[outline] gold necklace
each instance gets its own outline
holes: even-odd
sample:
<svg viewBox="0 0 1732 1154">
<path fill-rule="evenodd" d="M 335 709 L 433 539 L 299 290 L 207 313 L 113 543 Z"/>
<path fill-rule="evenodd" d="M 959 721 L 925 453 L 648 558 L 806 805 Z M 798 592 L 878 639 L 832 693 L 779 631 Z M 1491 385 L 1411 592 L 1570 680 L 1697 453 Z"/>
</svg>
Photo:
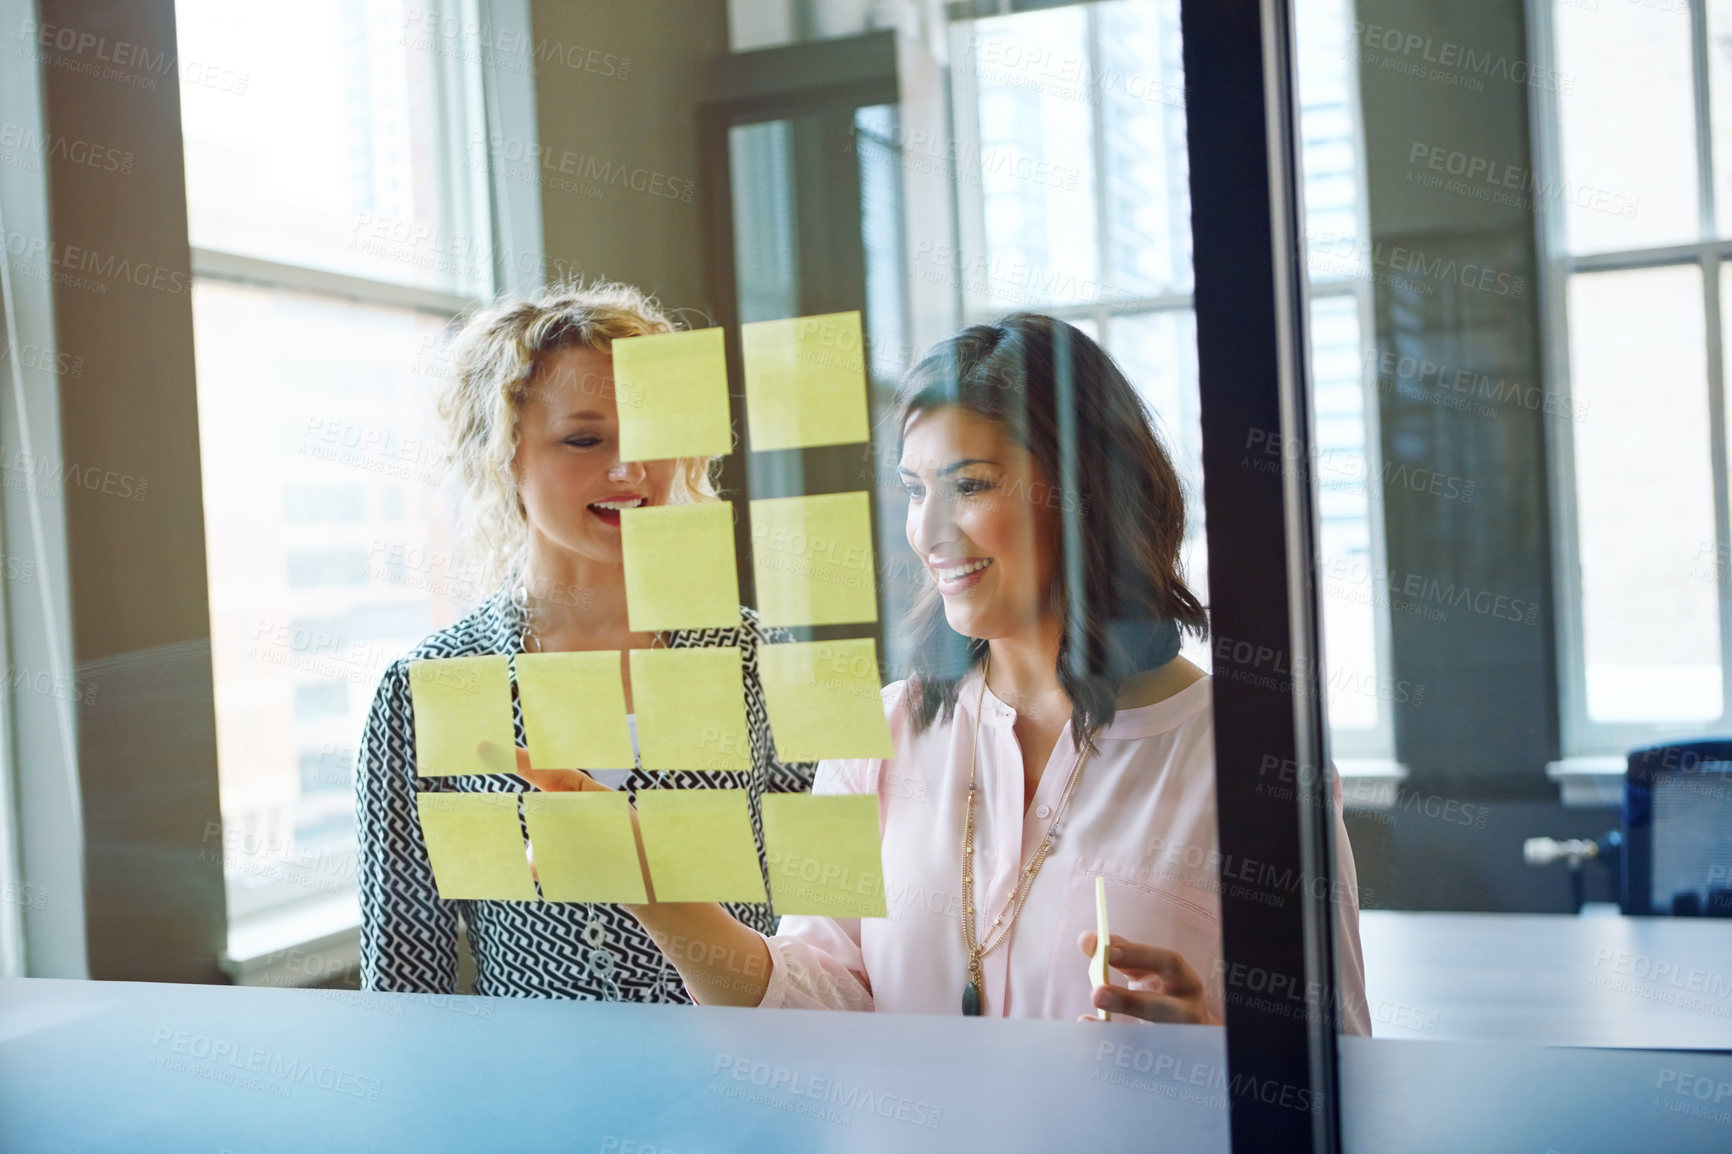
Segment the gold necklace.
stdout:
<svg viewBox="0 0 1732 1154">
<path fill-rule="evenodd" d="M 518 614 L 519 622 L 519 651 L 526 653 L 539 653 L 543 651 L 541 639 L 533 627 L 534 609 L 530 601 L 527 586 L 520 582 L 515 587 L 511 596 L 511 601 Z M 652 633 L 650 649 L 669 647 L 660 631 Z"/>
<path fill-rule="evenodd" d="M 989 652 L 983 667 L 981 688 L 978 696 L 971 752 L 971 769 L 962 848 L 962 936 L 967 958 L 968 981 L 962 995 L 962 1011 L 965 1016 L 981 1016 L 984 1006 L 984 980 L 982 959 L 1006 940 L 1025 903 L 1033 883 L 1059 834 L 1059 826 L 1075 793 L 1084 766 L 1093 750 L 1093 742 L 1088 742 L 1079 751 L 1060 803 L 1028 865 L 1024 867 L 1017 886 L 995 918 L 984 942 L 977 939 L 974 903 L 974 808 L 978 759 L 978 737 L 990 658 Z"/>
</svg>

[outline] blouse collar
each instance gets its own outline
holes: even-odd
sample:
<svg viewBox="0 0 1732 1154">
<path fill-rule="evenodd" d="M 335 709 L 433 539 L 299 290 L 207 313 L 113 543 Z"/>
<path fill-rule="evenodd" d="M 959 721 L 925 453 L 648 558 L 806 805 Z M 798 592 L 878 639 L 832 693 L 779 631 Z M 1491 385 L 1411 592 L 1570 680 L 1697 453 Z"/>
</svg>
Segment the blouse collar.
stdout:
<svg viewBox="0 0 1732 1154">
<path fill-rule="evenodd" d="M 1099 739 L 1118 740 L 1145 738 L 1172 731 L 1210 707 L 1212 699 L 1212 678 L 1207 675 L 1171 696 L 1146 706 L 1117 710 L 1113 721 L 1099 735 Z M 1010 727 L 1018 717 L 1014 709 L 1002 701 L 987 686 L 982 696 L 983 669 L 977 665 L 958 685 L 958 716 L 972 722 L 976 700 L 981 702 L 981 724 L 999 727 Z"/>
</svg>

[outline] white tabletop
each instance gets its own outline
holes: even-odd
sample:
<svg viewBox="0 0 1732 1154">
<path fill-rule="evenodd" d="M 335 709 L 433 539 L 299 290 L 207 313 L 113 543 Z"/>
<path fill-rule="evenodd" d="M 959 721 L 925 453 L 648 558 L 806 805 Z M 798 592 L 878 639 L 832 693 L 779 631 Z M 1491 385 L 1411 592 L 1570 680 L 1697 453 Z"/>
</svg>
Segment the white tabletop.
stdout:
<svg viewBox="0 0 1732 1154">
<path fill-rule="evenodd" d="M 1732 1047 L 1732 919 L 1627 918 L 1616 916 L 1432 913 L 1373 910 L 1360 915 L 1367 987 L 1375 1037 L 1514 1040 L 1563 1045 L 1723 1049 Z"/>
</svg>

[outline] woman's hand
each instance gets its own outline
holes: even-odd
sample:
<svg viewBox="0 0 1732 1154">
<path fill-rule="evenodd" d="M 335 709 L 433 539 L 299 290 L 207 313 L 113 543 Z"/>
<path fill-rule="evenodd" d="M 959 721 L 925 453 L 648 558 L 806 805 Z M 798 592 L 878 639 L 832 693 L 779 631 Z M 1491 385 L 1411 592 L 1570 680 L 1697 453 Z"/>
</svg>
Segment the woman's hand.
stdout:
<svg viewBox="0 0 1732 1154">
<path fill-rule="evenodd" d="M 568 769 L 533 769 L 527 749 L 516 746 L 514 772 L 539 790 L 550 792 L 611 791 L 608 787 L 597 781 L 582 770 Z"/>
<path fill-rule="evenodd" d="M 1110 1012 L 1154 1022 L 1202 1024 L 1220 1024 L 1207 1008 L 1202 980 L 1178 952 L 1156 946 L 1130 942 L 1116 935 L 1110 937 L 1109 966 L 1128 977 L 1127 986 L 1106 985 L 1094 988 L 1091 1004 Z M 1092 959 L 1098 939 L 1095 931 L 1082 932 L 1078 940 L 1082 953 Z M 1099 1021 L 1095 1016 L 1083 1015 L 1081 1021 Z"/>
</svg>

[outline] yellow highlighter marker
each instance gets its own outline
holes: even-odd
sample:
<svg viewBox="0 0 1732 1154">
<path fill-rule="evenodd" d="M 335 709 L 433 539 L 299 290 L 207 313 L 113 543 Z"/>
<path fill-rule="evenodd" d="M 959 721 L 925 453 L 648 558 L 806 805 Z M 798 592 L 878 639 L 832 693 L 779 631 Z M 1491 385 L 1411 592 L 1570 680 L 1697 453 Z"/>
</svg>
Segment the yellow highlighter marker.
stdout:
<svg viewBox="0 0 1732 1154">
<path fill-rule="evenodd" d="M 1094 987 L 1108 985 L 1108 964 L 1110 944 L 1104 876 L 1097 875 L 1095 888 L 1097 908 L 1097 947 L 1091 962 L 1091 974 Z M 1111 1020 L 1111 1012 L 1103 1008 L 1097 1008 L 1097 1018 L 1101 1020 Z"/>
</svg>

